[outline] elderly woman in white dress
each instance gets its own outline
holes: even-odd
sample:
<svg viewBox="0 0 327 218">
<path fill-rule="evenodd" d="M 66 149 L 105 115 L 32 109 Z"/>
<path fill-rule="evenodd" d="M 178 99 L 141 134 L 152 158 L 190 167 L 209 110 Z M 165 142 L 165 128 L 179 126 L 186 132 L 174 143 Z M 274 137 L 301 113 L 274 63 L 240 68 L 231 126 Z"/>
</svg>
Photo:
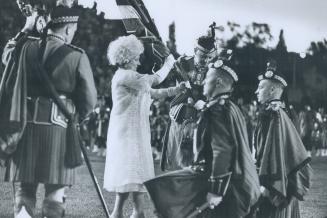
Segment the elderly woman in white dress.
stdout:
<svg viewBox="0 0 327 218">
<path fill-rule="evenodd" d="M 165 89 L 152 89 L 152 86 L 160 84 L 166 77 L 174 64 L 175 60 L 171 55 L 167 58 L 162 68 L 154 74 L 150 75 L 137 73 L 136 69 L 140 63 L 139 59 L 144 50 L 143 44 L 133 35 L 120 37 L 109 45 L 108 54 L 109 61 L 119 67 L 112 80 L 112 94 L 113 106 L 110 117 L 107 141 L 107 154 L 104 179 L 104 188 L 109 191 L 116 193 L 116 199 L 114 209 L 111 218 L 123 218 L 122 210 L 124 203 L 130 193 L 132 193 L 133 209 L 132 218 L 144 217 L 143 206 L 144 194 L 146 191 L 143 185 L 144 182 L 154 177 L 154 167 L 150 139 L 150 130 L 149 117 L 150 107 L 153 98 L 163 98 L 175 95 L 185 90 L 185 84 Z"/>
</svg>

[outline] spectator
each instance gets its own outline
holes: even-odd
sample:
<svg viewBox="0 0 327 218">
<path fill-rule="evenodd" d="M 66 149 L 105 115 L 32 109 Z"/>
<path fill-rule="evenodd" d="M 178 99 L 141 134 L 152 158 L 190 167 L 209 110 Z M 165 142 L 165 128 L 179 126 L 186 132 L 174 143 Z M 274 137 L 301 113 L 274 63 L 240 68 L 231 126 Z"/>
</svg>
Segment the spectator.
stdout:
<svg viewBox="0 0 327 218">
<path fill-rule="evenodd" d="M 107 133 L 109 121 L 110 112 L 110 108 L 106 107 L 106 103 L 104 97 L 99 98 L 99 105 L 95 110 L 97 116 L 96 119 L 96 134 L 95 143 L 97 147 L 98 151 L 98 156 L 102 156 L 105 157 L 106 155 L 106 147 Z"/>
<path fill-rule="evenodd" d="M 312 132 L 311 133 L 311 142 L 312 146 L 316 151 L 316 156 L 322 156 L 322 133 L 318 122 L 315 122 L 313 128 Z"/>
<path fill-rule="evenodd" d="M 312 110 L 310 105 L 306 104 L 304 107 L 304 112 L 303 110 L 300 114 L 300 133 L 303 143 L 304 144 L 309 156 L 311 156 L 312 148 L 311 136 L 311 132 L 312 132 L 315 119 L 315 114 Z"/>
<path fill-rule="evenodd" d="M 322 127 L 322 156 L 327 156 L 327 115 L 325 114 L 323 118 Z"/>
</svg>

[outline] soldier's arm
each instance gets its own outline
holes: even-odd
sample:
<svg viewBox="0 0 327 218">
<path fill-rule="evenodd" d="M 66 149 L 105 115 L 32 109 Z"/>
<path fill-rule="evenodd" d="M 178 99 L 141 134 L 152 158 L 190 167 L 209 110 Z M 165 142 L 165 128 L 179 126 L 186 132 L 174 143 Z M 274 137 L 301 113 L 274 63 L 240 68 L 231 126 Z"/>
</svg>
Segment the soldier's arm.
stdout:
<svg viewBox="0 0 327 218">
<path fill-rule="evenodd" d="M 90 113 L 91 113 L 96 104 L 97 98 L 97 92 L 95 86 L 92 69 L 91 68 L 87 55 L 83 52 L 80 58 L 78 66 L 78 74 L 76 86 L 75 99 L 75 103 L 81 119 L 83 119 Z"/>
<path fill-rule="evenodd" d="M 37 12 L 33 12 L 32 15 L 26 18 L 26 21 L 24 26 L 18 34 L 13 38 L 9 40 L 4 49 L 2 56 L 2 63 L 5 65 L 7 65 L 12 53 L 15 48 L 17 43 L 22 37 L 26 36 L 33 30 L 36 18 L 38 15 L 38 13 Z"/>
<path fill-rule="evenodd" d="M 14 38 L 10 39 L 6 45 L 2 54 L 2 62 L 4 65 L 8 65 L 9 61 L 14 53 L 15 49 L 20 49 L 25 41 L 24 39 L 28 38 L 28 34 L 23 32 L 19 32 Z M 20 53 L 18 52 L 17 52 L 16 55 Z M 31 36 L 30 38 L 32 38 Z"/>
</svg>

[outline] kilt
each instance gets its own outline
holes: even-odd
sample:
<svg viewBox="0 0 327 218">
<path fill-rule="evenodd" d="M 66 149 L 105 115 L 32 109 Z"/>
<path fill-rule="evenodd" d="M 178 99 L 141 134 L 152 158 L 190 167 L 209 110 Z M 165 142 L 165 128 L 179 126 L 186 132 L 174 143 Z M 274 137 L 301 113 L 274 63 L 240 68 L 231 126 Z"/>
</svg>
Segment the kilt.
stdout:
<svg viewBox="0 0 327 218">
<path fill-rule="evenodd" d="M 27 123 L 25 131 L 16 151 L 10 160 L 6 170 L 5 181 L 12 182 L 36 183 L 69 185 L 73 185 L 75 178 L 75 169 L 70 169 L 65 166 L 66 136 L 66 129 L 57 125 L 43 125 L 31 123 Z"/>
<path fill-rule="evenodd" d="M 166 143 L 166 151 L 162 151 L 167 153 L 165 159 L 162 159 L 163 164 L 165 165 L 165 169 L 172 171 L 175 170 L 179 170 L 190 165 L 193 161 L 193 145 L 191 140 L 191 146 L 180 146 L 183 145 L 183 141 L 186 135 L 186 130 L 190 131 L 190 125 L 188 125 L 180 124 L 172 120 L 170 126 L 168 126 L 168 134 L 164 136 L 165 137 L 164 143 Z M 187 123 L 191 124 L 191 122 Z"/>
<path fill-rule="evenodd" d="M 167 218 L 185 218 L 191 213 L 199 206 L 206 202 L 206 196 L 208 192 L 209 188 L 208 178 L 209 176 L 203 173 L 198 173 L 194 171 L 189 168 L 184 169 L 170 172 L 159 176 L 144 183 L 154 204 L 156 210 L 160 217 Z"/>
</svg>

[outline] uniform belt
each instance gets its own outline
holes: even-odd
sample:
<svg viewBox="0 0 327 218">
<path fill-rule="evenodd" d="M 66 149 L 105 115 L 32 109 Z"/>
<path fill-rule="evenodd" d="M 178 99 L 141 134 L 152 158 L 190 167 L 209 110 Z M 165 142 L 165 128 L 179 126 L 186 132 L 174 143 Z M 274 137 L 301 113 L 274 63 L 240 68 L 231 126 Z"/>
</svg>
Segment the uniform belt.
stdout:
<svg viewBox="0 0 327 218">
<path fill-rule="evenodd" d="M 66 128 L 67 126 L 68 120 L 53 101 L 51 98 L 49 98 L 40 96 L 38 97 L 27 97 L 27 122 L 30 123 L 41 125 L 57 125 Z M 69 99 L 65 96 L 61 94 L 60 98 L 63 99 L 66 106 L 69 110 L 71 113 L 75 113 L 75 107 L 71 99 Z"/>
</svg>

